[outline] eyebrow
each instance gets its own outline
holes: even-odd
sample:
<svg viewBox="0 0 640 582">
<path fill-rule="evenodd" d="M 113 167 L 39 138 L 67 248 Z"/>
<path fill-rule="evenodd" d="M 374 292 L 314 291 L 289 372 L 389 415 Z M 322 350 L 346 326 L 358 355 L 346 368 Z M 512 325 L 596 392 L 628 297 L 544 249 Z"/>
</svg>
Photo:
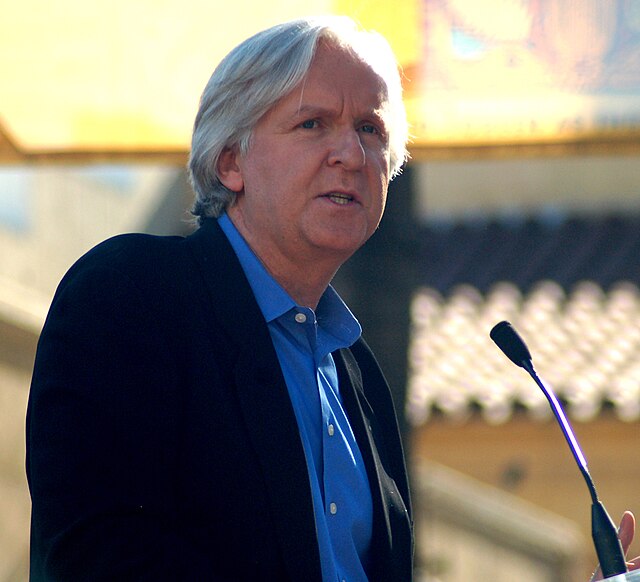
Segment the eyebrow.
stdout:
<svg viewBox="0 0 640 582">
<path fill-rule="evenodd" d="M 335 117 L 335 110 L 319 105 L 299 103 L 298 107 L 295 112 L 296 116 L 303 117 L 309 115 L 313 117 L 317 116 L 322 117 Z M 363 119 L 370 119 L 380 124 L 385 129 L 387 128 L 386 117 L 381 113 L 385 110 L 384 106 L 379 108 L 372 110 L 360 116 Z"/>
<path fill-rule="evenodd" d="M 332 116 L 335 114 L 333 110 L 327 108 L 320 105 L 312 105 L 299 103 L 295 113 L 300 116 L 310 115 Z"/>
</svg>

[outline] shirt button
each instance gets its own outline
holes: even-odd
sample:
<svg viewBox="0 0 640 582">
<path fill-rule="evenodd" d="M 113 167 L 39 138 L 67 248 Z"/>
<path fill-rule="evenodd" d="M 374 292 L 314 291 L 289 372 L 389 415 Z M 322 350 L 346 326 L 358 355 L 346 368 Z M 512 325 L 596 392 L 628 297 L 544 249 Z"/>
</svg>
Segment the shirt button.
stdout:
<svg viewBox="0 0 640 582">
<path fill-rule="evenodd" d="M 331 504 L 330 502 L 330 512 L 333 516 L 334 515 L 337 513 L 337 507 L 336 503 L 332 502 Z"/>
<path fill-rule="evenodd" d="M 295 321 L 300 324 L 305 323 L 307 318 L 305 314 L 301 313 L 297 313 L 295 316 Z"/>
<path fill-rule="evenodd" d="M 328 427 L 328 432 L 329 436 L 333 436 L 335 431 L 334 426 L 333 424 L 329 424 Z"/>
</svg>

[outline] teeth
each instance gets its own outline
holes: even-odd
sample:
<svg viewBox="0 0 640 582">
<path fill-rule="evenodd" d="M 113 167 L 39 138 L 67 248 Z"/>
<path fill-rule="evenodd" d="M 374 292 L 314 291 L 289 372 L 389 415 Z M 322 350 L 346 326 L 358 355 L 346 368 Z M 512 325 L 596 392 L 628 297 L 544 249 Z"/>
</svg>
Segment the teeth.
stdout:
<svg viewBox="0 0 640 582">
<path fill-rule="evenodd" d="M 344 205 L 345 205 L 352 201 L 352 197 L 342 194 L 335 193 L 333 194 L 329 194 L 328 196 L 331 201 L 337 204 Z"/>
</svg>

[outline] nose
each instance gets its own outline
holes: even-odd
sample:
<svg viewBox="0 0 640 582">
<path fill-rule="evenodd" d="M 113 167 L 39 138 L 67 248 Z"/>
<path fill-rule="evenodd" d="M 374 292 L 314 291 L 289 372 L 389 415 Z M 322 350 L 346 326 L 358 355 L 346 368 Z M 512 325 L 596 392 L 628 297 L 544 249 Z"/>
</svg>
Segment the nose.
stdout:
<svg viewBox="0 0 640 582">
<path fill-rule="evenodd" d="M 366 162 L 366 155 L 360 137 L 360 133 L 354 129 L 350 128 L 336 133 L 334 137 L 328 159 L 329 166 L 342 165 L 345 169 L 352 170 L 356 170 L 362 168 Z"/>
</svg>

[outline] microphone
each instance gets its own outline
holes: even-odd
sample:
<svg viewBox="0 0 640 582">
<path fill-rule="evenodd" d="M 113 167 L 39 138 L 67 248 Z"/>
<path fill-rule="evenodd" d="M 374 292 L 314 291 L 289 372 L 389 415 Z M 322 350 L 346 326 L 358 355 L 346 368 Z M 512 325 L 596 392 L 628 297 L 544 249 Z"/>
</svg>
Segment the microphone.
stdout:
<svg viewBox="0 0 640 582">
<path fill-rule="evenodd" d="M 605 578 L 628 572 L 624 554 L 615 525 L 598 497 L 593 480 L 589 473 L 586 460 L 576 439 L 570 424 L 564 413 L 563 409 L 553 392 L 538 376 L 534 369 L 530 352 L 523 340 L 509 322 L 503 321 L 494 326 L 490 333 L 490 337 L 509 359 L 518 366 L 523 368 L 532 378 L 543 392 L 549 403 L 588 487 L 592 502 L 592 536 L 602 572 Z"/>
</svg>

